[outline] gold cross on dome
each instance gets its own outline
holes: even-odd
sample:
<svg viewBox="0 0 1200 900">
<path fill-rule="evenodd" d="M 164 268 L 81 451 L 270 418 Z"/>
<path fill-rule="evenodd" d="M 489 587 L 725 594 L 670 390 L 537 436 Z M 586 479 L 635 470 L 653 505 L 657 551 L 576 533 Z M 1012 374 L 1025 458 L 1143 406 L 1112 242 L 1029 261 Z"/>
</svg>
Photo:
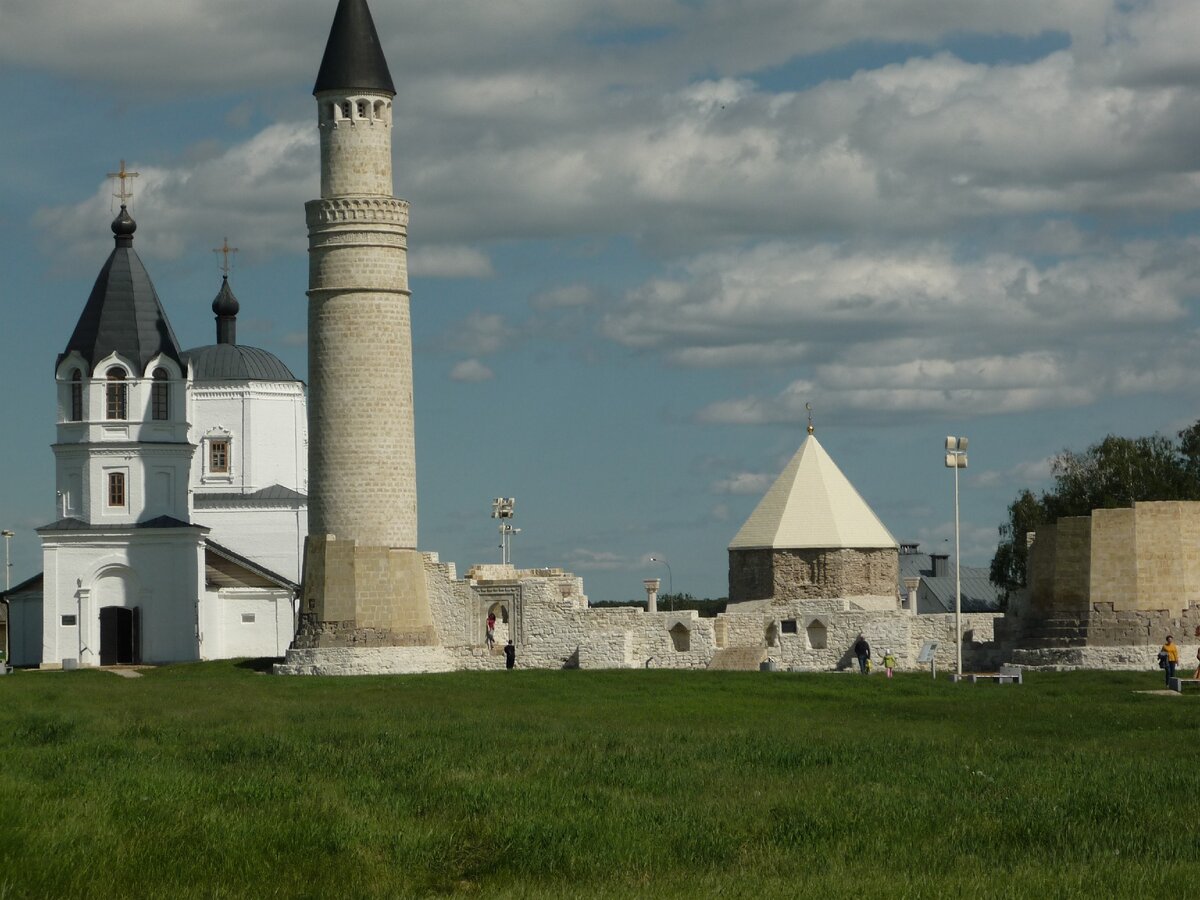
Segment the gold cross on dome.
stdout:
<svg viewBox="0 0 1200 900">
<path fill-rule="evenodd" d="M 118 191 L 112 195 L 119 199 L 123 206 L 133 196 L 126 183 L 127 180 L 138 177 L 140 173 L 127 171 L 125 162 L 122 158 L 120 162 L 119 172 L 107 173 L 107 178 L 112 178 L 119 179 L 119 186 Z"/>
<path fill-rule="evenodd" d="M 238 248 L 229 246 L 227 237 L 224 237 L 222 248 L 214 248 L 212 252 L 222 254 L 222 262 L 220 267 L 223 275 L 227 277 L 231 270 L 232 266 L 230 260 L 230 255 L 239 252 Z"/>
</svg>

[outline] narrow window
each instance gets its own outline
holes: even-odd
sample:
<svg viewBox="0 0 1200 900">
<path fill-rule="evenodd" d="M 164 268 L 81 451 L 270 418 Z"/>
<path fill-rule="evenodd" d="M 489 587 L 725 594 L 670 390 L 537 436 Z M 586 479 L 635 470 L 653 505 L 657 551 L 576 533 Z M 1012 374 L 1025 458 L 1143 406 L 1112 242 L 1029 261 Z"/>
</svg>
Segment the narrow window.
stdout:
<svg viewBox="0 0 1200 900">
<path fill-rule="evenodd" d="M 153 373 L 152 396 L 152 419 L 158 421 L 165 421 L 169 419 L 169 393 L 168 372 L 162 368 L 156 368 Z"/>
<path fill-rule="evenodd" d="M 357 102 L 357 112 L 359 118 L 368 118 L 368 107 L 366 102 L 361 100 Z"/>
<path fill-rule="evenodd" d="M 70 421 L 82 421 L 83 417 L 83 393 L 82 376 L 80 370 L 74 369 L 71 374 L 70 393 Z"/>
<path fill-rule="evenodd" d="M 122 369 L 114 367 L 109 369 L 106 375 L 108 383 L 106 385 L 106 418 L 110 420 L 123 420 L 127 418 L 127 385 L 125 381 L 125 373 Z"/>
<path fill-rule="evenodd" d="M 220 473 L 224 474 L 229 472 L 229 440 L 212 440 L 209 444 L 209 469 L 210 473 Z"/>
<path fill-rule="evenodd" d="M 341 105 L 342 118 L 351 118 L 351 105 L 349 101 L 344 101 Z"/>
<path fill-rule="evenodd" d="M 126 490 L 125 473 L 109 473 L 108 478 L 108 505 L 111 507 L 124 507 L 126 503 Z"/>
</svg>

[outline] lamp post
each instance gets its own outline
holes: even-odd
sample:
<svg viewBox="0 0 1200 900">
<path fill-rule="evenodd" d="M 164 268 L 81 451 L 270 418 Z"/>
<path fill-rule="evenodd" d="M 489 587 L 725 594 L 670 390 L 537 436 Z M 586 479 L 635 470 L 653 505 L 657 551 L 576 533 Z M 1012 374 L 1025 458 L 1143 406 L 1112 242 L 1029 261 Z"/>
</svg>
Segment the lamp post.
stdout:
<svg viewBox="0 0 1200 900">
<path fill-rule="evenodd" d="M 668 591 L 670 599 L 669 604 L 670 609 L 673 613 L 673 603 L 674 599 L 673 584 L 673 574 L 670 565 L 665 558 L 654 556 L 650 556 L 648 561 L 662 563 L 668 569 Z"/>
<path fill-rule="evenodd" d="M 5 630 L 4 657 L 0 662 L 0 668 L 9 665 L 10 655 L 10 643 L 9 636 L 11 628 L 11 607 L 9 602 L 8 593 L 11 588 L 11 571 L 10 548 L 11 539 L 15 536 L 13 531 L 5 529 L 0 534 L 5 540 L 5 591 L 4 604 L 6 609 Z"/>
<path fill-rule="evenodd" d="M 968 461 L 967 453 L 968 441 L 966 437 L 947 436 L 945 440 L 945 466 L 954 469 L 954 512 L 955 534 L 955 606 L 956 662 L 957 675 L 961 678 L 963 673 L 962 656 L 961 599 L 960 560 L 959 491 L 959 470 L 967 467 Z"/>
<path fill-rule="evenodd" d="M 491 518 L 500 519 L 499 533 L 501 541 L 500 546 L 503 566 L 511 563 L 511 539 L 513 535 L 519 533 L 520 529 L 515 527 L 508 521 L 515 516 L 515 498 L 498 497 L 493 500 Z"/>
</svg>

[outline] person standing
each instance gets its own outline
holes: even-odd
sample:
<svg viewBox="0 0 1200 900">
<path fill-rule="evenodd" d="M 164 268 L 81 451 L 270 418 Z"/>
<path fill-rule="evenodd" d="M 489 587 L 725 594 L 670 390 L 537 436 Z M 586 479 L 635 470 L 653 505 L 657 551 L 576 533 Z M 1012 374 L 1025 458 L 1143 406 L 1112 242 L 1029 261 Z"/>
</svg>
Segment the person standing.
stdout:
<svg viewBox="0 0 1200 900">
<path fill-rule="evenodd" d="M 1193 677 L 1194 680 L 1200 680 L 1200 647 L 1197 650 L 1197 667 Z"/>
<path fill-rule="evenodd" d="M 896 661 L 894 653 L 892 649 L 886 649 L 883 663 L 886 670 L 887 678 L 891 679 L 893 676 L 893 672 L 895 667 Z"/>
<path fill-rule="evenodd" d="M 1169 688 L 1171 679 L 1174 677 L 1176 668 L 1179 661 L 1178 645 L 1173 642 L 1173 636 L 1168 635 L 1164 644 L 1160 650 L 1160 659 L 1165 655 L 1164 665 L 1166 686 Z"/>
<path fill-rule="evenodd" d="M 489 612 L 486 622 L 486 642 L 489 652 L 493 649 L 495 641 L 495 631 L 496 617 L 494 612 Z"/>
<path fill-rule="evenodd" d="M 512 640 L 510 639 L 504 648 L 505 664 L 507 670 L 512 670 L 515 665 L 515 647 Z"/>
<path fill-rule="evenodd" d="M 858 661 L 861 674 L 867 674 L 868 670 L 868 664 L 871 654 L 870 647 L 863 633 L 860 633 L 853 647 L 853 651 Z"/>
</svg>

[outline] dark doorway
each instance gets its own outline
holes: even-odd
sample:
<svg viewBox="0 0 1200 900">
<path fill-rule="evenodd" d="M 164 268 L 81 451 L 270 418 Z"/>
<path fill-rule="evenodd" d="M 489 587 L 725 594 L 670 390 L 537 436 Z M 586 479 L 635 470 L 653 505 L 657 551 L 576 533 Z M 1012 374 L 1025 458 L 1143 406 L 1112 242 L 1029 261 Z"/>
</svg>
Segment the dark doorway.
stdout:
<svg viewBox="0 0 1200 900">
<path fill-rule="evenodd" d="M 138 626 L 138 610 L 121 607 L 110 606 L 100 608 L 100 665 L 111 665 L 134 664 L 140 662 Z"/>
</svg>

